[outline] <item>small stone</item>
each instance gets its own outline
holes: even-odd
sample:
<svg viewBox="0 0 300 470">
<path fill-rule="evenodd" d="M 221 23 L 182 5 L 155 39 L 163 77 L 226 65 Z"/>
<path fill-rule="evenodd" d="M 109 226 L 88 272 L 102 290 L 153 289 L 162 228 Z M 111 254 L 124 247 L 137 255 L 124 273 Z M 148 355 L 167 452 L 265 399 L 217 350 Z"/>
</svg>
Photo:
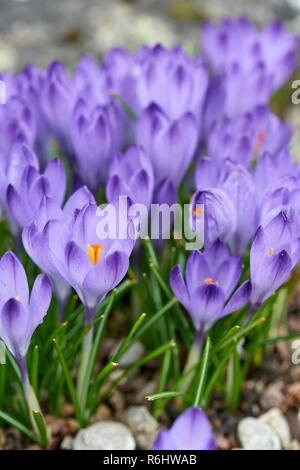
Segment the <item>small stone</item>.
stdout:
<svg viewBox="0 0 300 470">
<path fill-rule="evenodd" d="M 121 358 L 119 362 L 119 366 L 126 369 L 135 363 L 142 358 L 145 354 L 145 350 L 144 345 L 140 341 L 136 341 L 124 354 Z M 115 350 L 119 347 L 120 343 L 119 343 L 115 349 Z"/>
<path fill-rule="evenodd" d="M 289 447 L 291 440 L 291 436 L 289 426 L 287 421 L 280 409 L 276 408 L 272 408 L 266 413 L 260 416 L 259 420 L 270 425 L 280 438 L 282 446 L 286 449 Z"/>
<path fill-rule="evenodd" d="M 110 409 L 107 405 L 103 404 L 97 408 L 97 409 L 93 418 L 95 421 L 99 421 L 111 419 L 112 415 L 112 413 Z"/>
<path fill-rule="evenodd" d="M 71 418 L 69 418 L 65 420 L 64 424 L 64 428 L 63 430 L 64 434 L 66 434 L 75 435 L 79 428 L 78 423 L 75 419 Z"/>
<path fill-rule="evenodd" d="M 107 421 L 103 421 L 94 424 L 85 429 L 80 430 L 74 439 L 73 448 L 75 450 L 135 450 L 135 441 L 131 432 L 124 424 L 117 422 Z"/>
<path fill-rule="evenodd" d="M 71 435 L 66 435 L 63 439 L 61 443 L 60 448 L 63 450 L 72 450 L 73 448 L 73 440 L 74 440 Z"/>
<path fill-rule="evenodd" d="M 27 450 L 34 450 L 34 451 L 38 450 L 42 450 L 42 449 L 39 445 L 35 444 L 33 444 L 29 445 L 26 449 Z"/>
<path fill-rule="evenodd" d="M 0 449 L 3 448 L 4 445 L 6 441 L 5 435 L 3 430 L 1 428 L 0 430 Z"/>
<path fill-rule="evenodd" d="M 300 404 L 300 382 L 297 382 L 293 384 L 288 386 L 287 388 L 288 402 L 289 406 L 293 406 L 292 407 L 296 406 Z"/>
<path fill-rule="evenodd" d="M 279 382 L 271 384 L 265 388 L 261 396 L 260 403 L 263 409 L 267 410 L 273 408 L 280 408 L 283 404 L 285 400 L 285 396 L 284 393 L 285 387 L 283 383 L 282 382 Z"/>
<path fill-rule="evenodd" d="M 122 419 L 128 426 L 131 430 L 136 440 L 136 442 L 139 448 L 149 450 L 159 429 L 159 426 L 157 422 L 151 415 L 145 406 L 130 406 L 124 413 Z"/>
<path fill-rule="evenodd" d="M 61 416 L 65 418 L 69 418 L 74 416 L 74 408 L 72 404 L 70 403 L 65 403 L 61 410 Z"/>
<path fill-rule="evenodd" d="M 261 421 L 256 418 L 248 417 L 241 420 L 238 426 L 238 430 L 237 431 L 239 439 L 244 449 L 249 450 L 281 450 L 281 446 L 279 437 L 270 425 Z"/>
<path fill-rule="evenodd" d="M 231 442 L 230 438 L 223 436 L 225 435 L 220 434 L 216 434 L 216 440 L 217 448 L 221 450 L 229 450 L 231 447 Z"/>
</svg>

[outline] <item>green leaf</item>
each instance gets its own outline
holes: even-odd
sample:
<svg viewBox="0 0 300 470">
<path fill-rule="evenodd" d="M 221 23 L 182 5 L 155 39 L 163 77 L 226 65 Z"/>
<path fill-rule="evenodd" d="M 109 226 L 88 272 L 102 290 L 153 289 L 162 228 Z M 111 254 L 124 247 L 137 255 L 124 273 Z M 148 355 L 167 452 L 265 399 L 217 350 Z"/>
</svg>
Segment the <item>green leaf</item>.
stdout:
<svg viewBox="0 0 300 470">
<path fill-rule="evenodd" d="M 30 375 L 31 379 L 30 382 L 36 395 L 37 395 L 37 390 L 38 374 L 39 354 L 39 349 L 37 345 L 36 345 L 33 350 L 31 361 Z"/>
<path fill-rule="evenodd" d="M 164 398 L 171 398 L 180 396 L 184 396 L 184 393 L 176 391 L 165 391 L 167 392 L 162 392 L 149 395 L 146 396 L 146 400 L 147 399 L 150 401 L 152 401 Z"/>
<path fill-rule="evenodd" d="M 211 343 L 210 337 L 207 337 L 204 348 L 202 356 L 200 363 L 199 373 L 197 379 L 197 383 L 198 383 L 194 401 L 194 406 L 198 406 L 200 405 L 203 394 L 206 379 L 209 363 L 209 359 Z"/>
<path fill-rule="evenodd" d="M 0 410 L 0 418 L 2 419 L 10 425 L 16 428 L 30 439 L 35 442 L 37 442 L 37 439 L 33 432 L 28 428 L 21 423 L 4 412 Z"/>
<path fill-rule="evenodd" d="M 71 398 L 74 408 L 77 419 L 79 420 L 80 416 L 80 409 L 79 404 L 77 398 L 75 387 L 69 370 L 67 365 L 60 347 L 58 343 L 55 338 L 53 338 L 53 342 L 57 352 L 60 363 L 62 367 Z"/>
<path fill-rule="evenodd" d="M 115 91 L 111 91 L 110 94 L 118 101 L 119 101 L 123 108 L 134 123 L 137 121 L 137 115 L 121 96 L 118 95 Z"/>
<path fill-rule="evenodd" d="M 32 410 L 32 414 L 40 435 L 40 442 L 41 446 L 45 449 L 47 447 L 48 443 L 48 433 L 46 425 L 44 420 L 40 412 L 41 411 Z"/>
</svg>

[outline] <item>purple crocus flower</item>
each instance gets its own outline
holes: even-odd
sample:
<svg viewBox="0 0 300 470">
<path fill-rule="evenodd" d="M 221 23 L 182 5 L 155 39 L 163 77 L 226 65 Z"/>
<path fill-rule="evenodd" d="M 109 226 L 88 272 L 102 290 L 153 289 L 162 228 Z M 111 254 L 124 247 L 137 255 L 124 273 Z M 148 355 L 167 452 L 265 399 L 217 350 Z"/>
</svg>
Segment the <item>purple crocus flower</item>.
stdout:
<svg viewBox="0 0 300 470">
<path fill-rule="evenodd" d="M 141 67 L 141 72 L 137 81 L 137 95 L 141 110 L 147 107 L 152 103 L 156 103 L 171 120 L 179 119 L 183 115 L 190 111 L 198 122 L 200 120 L 209 77 L 207 68 L 202 57 L 198 55 L 192 58 L 187 55 L 179 45 L 171 50 L 166 49 L 159 44 L 152 48 L 149 48 L 146 57 Z"/>
<path fill-rule="evenodd" d="M 48 68 L 46 77 L 41 96 L 42 109 L 48 126 L 52 134 L 56 139 L 65 155 L 72 160 L 73 157 L 73 150 L 70 137 L 70 122 L 76 99 L 76 91 L 71 77 L 70 77 L 66 68 L 61 62 L 57 61 L 51 63 Z"/>
<path fill-rule="evenodd" d="M 204 205 L 204 244 L 206 245 L 217 239 L 224 241 L 228 240 L 232 236 L 235 231 L 237 226 L 236 213 L 233 203 L 230 198 L 224 190 L 213 187 L 208 187 L 206 188 L 195 192 L 191 199 L 190 206 L 190 212 L 189 216 L 190 220 L 190 225 L 193 231 L 197 233 L 197 218 L 203 216 L 201 205 Z"/>
<path fill-rule="evenodd" d="M 287 145 L 291 136 L 291 130 L 290 126 L 280 121 L 278 117 L 271 113 L 266 106 L 258 106 L 254 110 L 234 119 L 225 118 L 223 121 L 214 123 L 208 134 L 207 141 L 207 146 L 208 154 L 217 159 L 222 160 L 227 157 L 236 162 L 244 165 L 245 167 L 250 168 L 254 159 L 260 156 L 263 152 L 267 151 L 273 154 L 277 153 Z"/>
<path fill-rule="evenodd" d="M 63 202 L 66 186 L 66 177 L 63 165 L 59 158 L 55 158 L 48 163 L 42 176 L 36 167 L 28 165 L 20 175 L 20 179 L 16 185 L 16 181 L 9 184 L 6 191 L 7 205 L 10 214 L 18 224 L 22 228 L 35 219 L 40 209 L 40 206 L 44 197 L 51 197 L 60 207 Z"/>
<path fill-rule="evenodd" d="M 37 327 L 42 321 L 47 312 L 51 299 L 51 288 L 50 283 L 46 275 L 42 274 L 38 275 L 33 286 L 30 299 L 27 279 L 25 271 L 22 265 L 16 256 L 11 252 L 6 252 L 0 261 L 0 336 L 17 361 L 21 372 L 22 379 L 26 393 L 29 388 L 29 382 L 27 373 L 26 360 L 27 351 L 31 340 L 32 335 Z"/>
<path fill-rule="evenodd" d="M 43 197 L 40 205 L 38 214 L 34 221 L 29 224 L 23 229 L 22 238 L 24 247 L 28 254 L 39 267 L 48 275 L 52 282 L 53 290 L 58 302 L 60 320 L 63 320 L 65 305 L 70 293 L 70 285 L 66 279 L 60 274 L 60 271 L 56 265 L 56 258 L 52 257 L 52 252 L 49 241 L 49 229 L 50 221 L 59 220 L 63 220 L 65 224 L 72 224 L 75 216 L 87 203 L 96 203 L 93 196 L 87 187 L 81 187 L 69 197 L 63 209 L 53 200 L 47 197 Z"/>
<path fill-rule="evenodd" d="M 154 185 L 154 177 L 151 162 L 142 148 L 136 145 L 131 145 L 124 154 L 120 153 L 117 153 L 110 164 L 109 175 L 109 179 L 106 186 L 106 194 L 108 202 L 113 202 L 118 200 L 120 196 L 128 196 L 134 203 L 144 204 L 148 209 L 152 201 Z"/>
<path fill-rule="evenodd" d="M 252 288 L 251 299 L 252 309 L 257 309 L 280 285 L 286 281 L 292 269 L 300 258 L 299 218 L 292 207 L 284 207 L 279 213 L 272 217 L 272 211 L 269 215 L 269 219 L 264 224 L 259 226 L 255 234 L 250 251 L 250 268 Z"/>
<path fill-rule="evenodd" d="M 235 117 L 252 109 L 257 105 L 266 104 L 274 91 L 281 86 L 294 70 L 297 60 L 298 39 L 294 34 L 287 32 L 282 24 L 276 21 L 268 25 L 260 31 L 256 30 L 253 24 L 245 18 L 240 18 L 236 20 L 228 19 L 222 20 L 218 26 L 208 22 L 203 26 L 202 41 L 203 48 L 213 68 L 221 79 L 213 84 L 219 89 L 218 93 L 223 96 L 222 107 L 216 110 L 218 116 L 224 114 L 230 117 Z M 214 100 L 212 91 L 209 98 Z"/>
<path fill-rule="evenodd" d="M 256 198 L 256 190 L 252 175 L 247 171 L 245 167 L 234 162 L 227 158 L 221 161 L 205 157 L 199 160 L 196 171 L 195 180 L 198 191 L 192 199 L 192 204 L 203 202 L 205 203 L 204 212 L 206 215 L 205 222 L 206 220 L 205 229 L 207 230 L 206 239 L 209 241 L 219 238 L 228 242 L 233 253 L 237 253 L 241 255 L 246 252 L 250 239 L 258 225 L 258 214 Z M 229 208 L 226 212 L 225 208 L 230 206 L 224 204 L 225 199 L 223 193 L 225 193 L 231 204 L 235 214 L 229 219 Z M 217 195 L 216 191 L 212 188 L 217 188 L 222 192 L 220 198 L 206 197 L 203 195 L 210 194 Z M 193 227 L 196 226 L 197 210 L 193 209 L 192 216 Z"/>
<path fill-rule="evenodd" d="M 169 430 L 165 429 L 159 432 L 153 443 L 151 450 L 217 450 L 215 439 L 212 429 L 206 414 L 200 407 L 190 407 L 180 414 L 174 422 Z"/>
<path fill-rule="evenodd" d="M 86 101 L 80 99 L 76 105 L 72 118 L 71 129 L 71 136 L 76 160 L 82 180 L 94 191 L 98 188 L 100 184 L 104 184 L 107 180 L 108 170 L 111 157 L 116 151 L 120 149 L 122 140 L 122 116 L 118 106 L 112 102 L 105 106 L 97 105 L 90 110 Z"/>
<path fill-rule="evenodd" d="M 127 220 L 127 213 L 125 217 L 124 226 L 120 228 L 126 231 L 124 239 L 117 233 L 109 232 L 107 238 L 99 238 L 99 224 L 109 225 L 109 229 L 120 220 L 124 220 L 117 209 L 112 214 L 109 210 L 107 215 L 105 210 L 100 210 L 95 203 L 88 203 L 81 209 L 76 211 L 72 219 L 64 218 L 49 221 L 44 230 L 49 249 L 49 256 L 59 275 L 73 287 L 86 308 L 86 323 L 91 322 L 94 316 L 95 309 L 109 291 L 113 289 L 123 278 L 127 272 L 129 264 L 129 256 L 135 243 L 133 223 Z"/>
<path fill-rule="evenodd" d="M 155 179 L 157 183 L 161 182 L 165 178 L 170 180 L 174 185 L 177 188 L 187 169 L 193 158 L 196 147 L 198 135 L 196 120 L 190 112 L 183 115 L 175 121 L 170 120 L 157 105 L 151 104 L 142 113 L 139 118 L 137 125 L 137 143 L 143 147 L 148 155 L 153 165 Z"/>
<path fill-rule="evenodd" d="M 242 272 L 242 261 L 239 255 L 230 256 L 227 248 L 225 244 L 218 240 L 207 245 L 203 253 L 196 250 L 192 252 L 187 261 L 185 272 L 185 282 L 181 273 L 180 265 L 175 265 L 172 269 L 170 275 L 170 285 L 175 295 L 192 317 L 196 331 L 196 345 L 200 346 L 204 335 L 217 320 L 239 309 L 245 305 L 249 298 L 251 290 L 251 286 L 250 281 L 246 281 L 231 295 L 239 280 Z"/>
</svg>

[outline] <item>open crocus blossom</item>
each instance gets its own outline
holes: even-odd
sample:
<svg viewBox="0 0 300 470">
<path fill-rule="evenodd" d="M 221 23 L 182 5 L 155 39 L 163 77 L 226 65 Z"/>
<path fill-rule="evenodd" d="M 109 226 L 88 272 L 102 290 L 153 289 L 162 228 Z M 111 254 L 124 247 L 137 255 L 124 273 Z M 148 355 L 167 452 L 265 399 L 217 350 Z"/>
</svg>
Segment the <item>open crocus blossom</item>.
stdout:
<svg viewBox="0 0 300 470">
<path fill-rule="evenodd" d="M 27 279 L 25 271 L 22 265 L 16 256 L 11 252 L 6 252 L 3 256 L 0 261 L 0 336 L 16 359 L 19 366 L 24 387 L 27 392 L 29 388 L 29 383 L 27 371 L 26 360 L 27 351 L 31 340 L 32 335 L 37 327 L 42 321 L 47 312 L 51 299 L 51 285 L 46 275 L 42 274 L 38 275 L 33 286 L 31 294 L 29 299 L 29 291 Z"/>
<path fill-rule="evenodd" d="M 252 310 L 257 309 L 280 285 L 286 281 L 292 269 L 300 258 L 300 254 L 299 221 L 296 213 L 292 207 L 286 207 L 281 210 L 270 220 L 265 222 L 265 224 L 258 227 L 253 240 L 250 253 L 250 267 L 252 287 L 251 300 Z"/>
<path fill-rule="evenodd" d="M 212 429 L 206 414 L 200 407 L 190 407 L 180 414 L 174 422 L 169 430 L 165 429 L 161 430 L 154 441 L 151 450 L 217 450 L 215 439 Z"/>
<path fill-rule="evenodd" d="M 203 252 L 196 250 L 192 252 L 187 261 L 185 272 L 185 281 L 184 281 L 179 264 L 173 267 L 170 274 L 170 285 L 175 295 L 192 317 L 196 332 L 196 346 L 200 347 L 205 333 L 220 318 L 238 310 L 246 304 L 249 298 L 251 290 L 251 286 L 250 281 L 246 281 L 231 295 L 239 280 L 242 272 L 242 262 L 239 255 L 230 256 L 229 252 L 225 244 L 218 240 L 208 245 Z"/>
<path fill-rule="evenodd" d="M 133 222 L 127 220 L 127 213 L 124 220 L 124 238 L 118 238 L 118 232 L 110 231 L 111 227 L 116 221 L 117 208 L 114 212 L 102 210 L 94 203 L 88 203 L 81 209 L 77 211 L 71 221 L 64 218 L 50 221 L 47 225 L 47 234 L 51 259 L 60 276 L 64 279 L 74 288 L 86 308 L 86 322 L 89 323 L 93 320 L 96 307 L 104 298 L 123 278 L 127 272 L 129 264 L 129 257 L 135 243 Z M 106 225 L 109 226 L 108 233 L 104 233 Z M 101 231 L 103 238 L 98 237 Z M 110 204 L 110 208 L 115 207 Z"/>
<path fill-rule="evenodd" d="M 61 275 L 56 263 L 56 258 L 52 256 L 52 252 L 49 241 L 49 226 L 53 220 L 63 220 L 65 225 L 72 224 L 76 213 L 90 202 L 95 203 L 94 197 L 87 187 L 83 186 L 71 195 L 62 209 L 55 201 L 48 197 L 44 197 L 41 202 L 38 215 L 34 221 L 30 223 L 23 229 L 22 238 L 24 247 L 28 254 L 40 268 L 48 275 L 51 280 L 54 292 L 58 302 L 60 320 L 63 320 L 65 305 L 71 289 L 69 282 Z"/>
</svg>

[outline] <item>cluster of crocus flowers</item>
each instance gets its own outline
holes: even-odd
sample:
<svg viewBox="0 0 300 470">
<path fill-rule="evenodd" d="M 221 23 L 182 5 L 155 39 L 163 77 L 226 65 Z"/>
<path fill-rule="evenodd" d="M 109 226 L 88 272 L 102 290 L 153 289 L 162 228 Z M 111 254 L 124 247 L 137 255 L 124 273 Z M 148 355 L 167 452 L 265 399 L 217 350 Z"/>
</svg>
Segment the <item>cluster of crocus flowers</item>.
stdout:
<svg viewBox="0 0 300 470">
<path fill-rule="evenodd" d="M 198 359 L 204 336 L 218 320 L 250 304 L 250 313 L 259 308 L 287 279 L 300 257 L 300 230 L 299 164 L 295 164 L 288 149 L 292 129 L 269 110 L 268 103 L 271 95 L 292 73 L 296 64 L 298 39 L 276 21 L 259 31 L 245 17 L 236 20 L 226 19 L 217 25 L 206 23 L 202 31 L 203 53 L 191 58 L 181 47 L 167 49 L 159 44 L 153 47 L 142 46 L 134 53 L 120 47 L 111 49 L 100 63 L 87 54 L 76 64 L 71 74 L 60 61 L 53 61 L 45 72 L 35 65 L 29 65 L 19 74 L 1 74 L 7 93 L 5 105 L 0 105 L 0 202 L 16 241 L 22 240 L 26 253 L 44 273 L 37 277 L 30 298 L 25 270 L 12 252 L 6 253 L 0 261 L 0 335 L 17 361 L 27 395 L 31 396 L 26 365 L 26 355 L 33 333 L 46 314 L 51 298 L 51 285 L 58 304 L 60 322 L 64 319 L 65 309 L 72 287 L 84 306 L 86 327 L 94 322 L 97 308 L 126 275 L 135 243 L 137 229 L 133 219 L 123 214 L 119 197 L 125 197 L 129 204 L 141 204 L 148 210 L 152 203 L 170 205 L 190 199 L 189 224 L 197 233 L 199 217 L 204 219 L 204 248 L 189 254 L 183 275 L 180 264 L 173 266 L 170 272 L 170 284 L 174 294 L 191 317 L 195 328 L 195 349 Z M 182 412 L 169 431 L 163 430 L 153 444 L 153 449 L 214 449 L 215 443 L 205 412 L 195 407 Z M 93 338 L 93 328 L 86 328 L 78 383 L 78 395 L 80 399 Z M 124 235 L 106 236 L 105 226 L 114 227 L 116 215 L 121 215 Z M 243 275 L 242 258 L 246 259 L 250 252 L 250 275 Z M 113 212 L 97 204 L 97 197 L 103 193 Z M 60 151 L 66 159 L 53 158 L 53 139 Z M 68 190 L 64 164 L 69 168 L 70 183 Z"/>
</svg>

